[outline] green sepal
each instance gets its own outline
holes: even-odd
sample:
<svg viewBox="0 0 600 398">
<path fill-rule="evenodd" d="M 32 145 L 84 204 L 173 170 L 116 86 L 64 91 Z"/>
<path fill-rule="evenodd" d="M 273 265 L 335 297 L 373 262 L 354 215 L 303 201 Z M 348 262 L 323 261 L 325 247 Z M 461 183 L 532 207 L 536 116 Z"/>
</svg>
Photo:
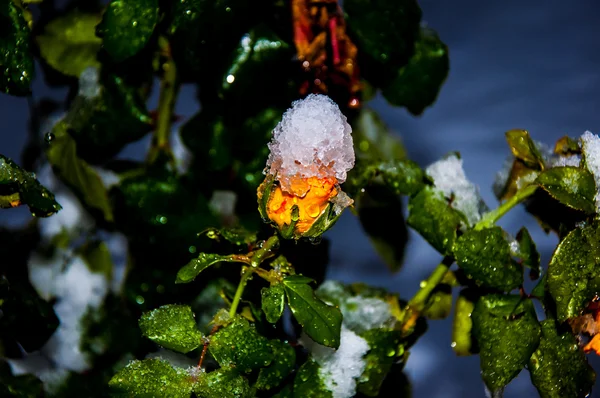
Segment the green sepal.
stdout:
<svg viewBox="0 0 600 398">
<path fill-rule="evenodd" d="M 268 366 L 274 358 L 274 354 L 271 346 L 269 340 L 259 334 L 256 330 L 254 324 L 251 325 L 244 317 L 237 316 L 227 325 L 216 332 L 211 338 L 209 346 L 209 351 L 221 367 L 234 366 L 241 372 L 249 372 L 255 369 L 262 368 Z"/>
<path fill-rule="evenodd" d="M 339 309 L 328 305 L 316 297 L 314 291 L 309 285 L 312 279 L 299 275 L 290 275 L 283 278 L 283 283 L 287 297 L 289 306 L 293 315 L 303 328 L 304 332 L 314 341 L 319 344 L 338 349 L 340 342 L 342 315 Z"/>
<path fill-rule="evenodd" d="M 547 281 L 547 287 L 550 294 L 555 299 L 557 320 L 562 322 L 570 318 L 579 316 L 600 290 L 600 275 L 597 270 L 600 265 L 600 224 L 597 220 L 583 226 L 573 229 L 558 245 L 548 266 Z"/>
<path fill-rule="evenodd" d="M 549 319 L 541 322 L 541 337 L 539 345 L 529 360 L 528 367 L 533 385 L 537 388 L 541 398 L 582 397 L 588 396 L 595 382 L 596 374 L 589 364 L 575 337 L 568 331 L 560 331 L 560 325 L 556 324 L 554 320 Z"/>
<path fill-rule="evenodd" d="M 522 285 L 523 281 L 523 274 L 521 266 L 512 259 L 509 244 L 504 235 L 504 231 L 499 227 L 492 227 L 479 230 L 469 230 L 458 238 L 454 245 L 453 250 L 457 263 L 461 269 L 465 271 L 466 275 L 480 285 L 504 291 L 510 291 Z"/>
<path fill-rule="evenodd" d="M 46 217 L 50 216 L 58 211 L 62 208 L 53 195 L 49 190 L 39 183 L 34 174 L 28 172 L 17 165 L 14 161 L 0 154 L 0 208 L 11 208 L 27 204 L 33 216 L 40 217 Z"/>
<path fill-rule="evenodd" d="M 261 303 L 262 309 L 268 322 L 274 324 L 279 320 L 283 312 L 285 303 L 285 291 L 283 283 L 277 283 L 265 288 L 262 288 L 261 293 L 262 298 Z"/>
<path fill-rule="evenodd" d="M 437 250 L 441 253 L 446 254 L 450 254 L 460 226 L 467 223 L 465 216 L 458 211 L 450 207 L 442 192 L 430 186 L 427 186 L 409 200 L 409 214 L 407 222 L 414 229 Z"/>
<path fill-rule="evenodd" d="M 203 343 L 202 334 L 197 328 L 195 318 L 190 306 L 183 305 L 168 304 L 143 314 L 138 322 L 143 335 L 158 344 L 168 349 L 183 353 L 187 353 L 197 348 Z"/>
<path fill-rule="evenodd" d="M 89 67 L 100 68 L 100 63 L 97 59 L 97 55 L 102 45 L 101 39 L 96 36 L 96 27 L 103 16 L 99 13 L 85 12 L 75 9 L 68 13 L 52 20 L 44 26 L 42 33 L 35 37 L 40 53 L 41 58 L 52 68 L 65 75 L 78 78 L 85 69 Z"/>
<path fill-rule="evenodd" d="M 192 391 L 193 383 L 192 377 L 182 369 L 178 368 L 174 368 L 166 361 L 159 359 L 147 359 L 142 361 L 136 360 L 132 361 L 110 379 L 109 384 L 115 396 L 140 397 L 173 398 L 189 398 Z"/>
<path fill-rule="evenodd" d="M 251 398 L 255 397 L 255 391 L 250 385 L 247 379 L 238 373 L 235 368 L 224 367 L 207 373 L 201 373 L 195 385 L 193 390 L 198 398 Z"/>
<path fill-rule="evenodd" d="M 19 6 L 17 2 L 9 0 L 4 0 L 0 2 L 0 22 L 3 28 L 0 34 L 0 63 L 2 71 L 0 75 L 0 91 L 15 96 L 25 96 L 30 94 L 30 86 L 34 76 L 34 59 L 31 52 L 30 37 L 30 31 L 27 20 L 24 16 L 25 10 Z"/>
<path fill-rule="evenodd" d="M 525 367 L 540 341 L 540 328 L 532 301 L 516 295 L 510 295 L 490 294 L 482 297 L 478 300 L 472 313 L 473 325 L 473 333 L 479 346 L 482 374 L 482 378 L 493 396 L 499 392 Z"/>
<path fill-rule="evenodd" d="M 155 26 L 158 22 L 158 0 L 112 0 L 108 5 L 104 12 L 102 20 L 97 28 L 97 35 L 102 38 L 102 46 L 112 58 L 115 62 L 121 62 L 135 55 L 145 47 L 153 34 Z"/>
<path fill-rule="evenodd" d="M 593 214 L 597 211 L 595 203 L 596 186 L 593 175 L 585 169 L 571 166 L 556 167 L 545 170 L 537 176 L 535 183 L 550 194 L 554 198 L 564 205 L 574 209 L 583 211 L 587 214 Z"/>
<path fill-rule="evenodd" d="M 294 369 L 296 361 L 296 354 L 294 348 L 287 343 L 277 340 L 270 340 L 270 344 L 274 355 L 274 359 L 268 367 L 261 368 L 255 385 L 256 388 L 262 390 L 270 390 L 279 386 L 280 384 Z"/>
<path fill-rule="evenodd" d="M 270 222 L 268 214 L 267 209 L 268 202 L 275 183 L 275 177 L 271 174 L 267 174 L 264 181 L 259 187 L 260 193 L 256 196 L 258 196 L 258 209 L 262 219 L 266 222 Z"/>
<path fill-rule="evenodd" d="M 406 65 L 399 69 L 394 79 L 382 89 L 382 93 L 388 102 L 395 106 L 405 106 L 412 115 L 421 115 L 425 109 L 434 103 L 444 82 L 448 75 L 450 65 L 448 48 L 440 39 L 435 31 L 426 27 L 421 27 L 419 36 L 415 43 L 414 53 Z"/>
</svg>

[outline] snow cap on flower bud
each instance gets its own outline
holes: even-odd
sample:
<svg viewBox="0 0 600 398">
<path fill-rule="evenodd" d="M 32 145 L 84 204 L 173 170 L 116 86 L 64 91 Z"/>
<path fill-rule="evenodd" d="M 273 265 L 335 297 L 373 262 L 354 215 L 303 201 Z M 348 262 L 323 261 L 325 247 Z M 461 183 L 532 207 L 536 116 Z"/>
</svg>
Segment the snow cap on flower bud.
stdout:
<svg viewBox="0 0 600 398">
<path fill-rule="evenodd" d="M 259 207 L 262 216 L 278 226 L 284 237 L 318 237 L 335 222 L 344 208 L 352 204 L 352 200 L 340 189 L 339 184 L 345 181 L 349 170 L 354 166 L 355 158 L 351 133 L 351 127 L 335 102 L 325 95 L 311 94 L 304 99 L 293 102 L 292 107 L 285 112 L 281 121 L 274 129 L 272 141 L 268 145 L 270 153 L 265 170 L 267 177 L 258 189 Z"/>
</svg>

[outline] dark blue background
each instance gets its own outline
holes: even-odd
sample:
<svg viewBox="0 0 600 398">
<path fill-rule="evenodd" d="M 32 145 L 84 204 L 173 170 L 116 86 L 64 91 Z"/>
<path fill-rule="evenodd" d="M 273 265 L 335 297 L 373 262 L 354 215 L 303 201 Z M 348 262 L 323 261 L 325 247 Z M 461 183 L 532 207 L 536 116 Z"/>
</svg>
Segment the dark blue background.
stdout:
<svg viewBox="0 0 600 398">
<path fill-rule="evenodd" d="M 403 110 L 391 107 L 380 97 L 370 103 L 402 138 L 412 158 L 424 166 L 452 150 L 461 151 L 467 176 L 480 186 L 482 195 L 490 207 L 497 205 L 491 190 L 495 172 L 500 169 L 508 153 L 504 138 L 504 131 L 514 128 L 526 128 L 535 139 L 551 145 L 562 135 L 580 136 L 586 129 L 598 134 L 600 102 L 597 92 L 600 84 L 600 2 L 593 0 L 562 1 L 556 0 L 532 1 L 420 0 L 425 20 L 450 47 L 451 71 L 436 104 L 417 119 Z M 332 261 L 329 277 L 347 281 L 362 281 L 391 289 L 407 299 L 415 292 L 421 279 L 425 278 L 440 260 L 440 256 L 417 236 L 412 233 L 404 269 L 392 276 L 374 252 L 355 218 L 348 212 L 328 235 L 332 242 Z M 430 330 L 412 349 L 407 370 L 414 384 L 414 397 L 483 397 L 485 392 L 479 377 L 479 357 L 456 358 L 450 347 L 450 320 L 430 322 Z M 21 148 L 26 140 L 27 100 L 0 95 L 0 118 L 2 122 L 0 152 L 19 161 Z M 546 262 L 558 240 L 553 236 L 546 236 L 525 212 L 518 208 L 501 221 L 502 227 L 515 234 L 522 225 L 529 227 Z M 506 388 L 506 397 L 537 396 L 525 371 Z M 178 114 L 191 115 L 197 110 L 192 87 L 183 89 L 177 107 Z M 29 216 L 25 208 L 0 212 L 0 223 L 13 224 Z M 34 97 L 53 96 L 62 99 L 65 90 L 49 91 L 38 76 L 34 85 Z"/>
</svg>

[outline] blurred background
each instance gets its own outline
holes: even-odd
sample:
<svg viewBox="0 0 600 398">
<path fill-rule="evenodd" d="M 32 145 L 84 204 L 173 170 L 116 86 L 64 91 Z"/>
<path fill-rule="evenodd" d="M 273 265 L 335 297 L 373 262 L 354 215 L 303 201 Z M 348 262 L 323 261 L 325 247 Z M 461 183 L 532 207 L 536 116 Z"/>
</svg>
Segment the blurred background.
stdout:
<svg viewBox="0 0 600 398">
<path fill-rule="evenodd" d="M 600 84 L 600 2 L 593 0 L 528 2 L 513 0 L 480 2 L 475 0 L 420 0 L 424 21 L 435 29 L 450 49 L 450 74 L 436 102 L 418 118 L 403 109 L 393 108 L 378 96 L 369 103 L 403 140 L 412 159 L 423 167 L 453 150 L 461 152 L 467 176 L 478 185 L 488 206 L 495 207 L 497 202 L 491 190 L 496 172 L 501 169 L 509 152 L 504 140 L 504 131 L 515 128 L 527 129 L 535 140 L 551 145 L 562 135 L 580 136 L 586 129 L 598 134 L 600 123 L 600 98 L 597 91 Z M 418 289 L 419 281 L 425 278 L 442 258 L 418 236 L 411 232 L 403 269 L 393 276 L 374 252 L 357 219 L 348 211 L 327 235 L 331 242 L 331 263 L 328 277 L 346 282 L 361 281 L 397 292 L 407 299 Z M 479 357 L 456 357 L 450 347 L 451 317 L 443 321 L 430 321 L 428 333 L 412 349 L 406 370 L 412 380 L 414 397 L 480 397 L 486 395 L 479 373 Z M 0 152 L 18 161 L 27 137 L 29 111 L 26 99 L 0 95 L 0 119 L 2 123 Z M 516 233 L 521 226 L 527 226 L 542 253 L 542 261 L 546 264 L 557 242 L 556 236 L 544 234 L 534 219 L 518 208 L 503 219 L 500 224 L 511 233 Z M 523 372 L 505 390 L 506 397 L 524 397 L 537 395 L 527 372 Z M 194 89 L 190 86 L 182 89 L 175 112 L 187 118 L 198 110 Z M 24 207 L 0 212 L 0 224 L 17 226 L 30 218 L 28 210 Z M 66 90 L 48 90 L 39 73 L 33 86 L 34 98 L 64 98 Z M 145 140 L 125 149 L 127 156 L 141 158 L 148 144 Z M 153 108 L 158 100 L 155 92 L 149 108 Z M 600 397 L 597 387 L 594 396 Z"/>
</svg>

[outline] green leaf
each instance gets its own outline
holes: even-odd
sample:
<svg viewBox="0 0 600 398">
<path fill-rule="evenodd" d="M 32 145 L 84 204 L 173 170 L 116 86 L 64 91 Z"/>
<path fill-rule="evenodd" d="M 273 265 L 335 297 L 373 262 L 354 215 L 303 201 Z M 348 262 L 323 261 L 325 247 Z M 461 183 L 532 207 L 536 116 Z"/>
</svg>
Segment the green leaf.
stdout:
<svg viewBox="0 0 600 398">
<path fill-rule="evenodd" d="M 220 262 L 235 262 L 235 259 L 230 258 L 232 256 L 207 253 L 200 253 L 197 258 L 192 260 L 178 271 L 175 283 L 188 283 L 193 281 L 201 272 L 207 268 Z"/>
<path fill-rule="evenodd" d="M 414 161 L 407 160 L 383 163 L 378 166 L 384 180 L 394 191 L 397 195 L 413 195 L 419 192 L 424 187 L 425 175 L 423 171 Z"/>
<path fill-rule="evenodd" d="M 444 319 L 451 313 L 452 305 L 452 289 L 450 285 L 442 283 L 437 285 L 428 299 L 426 305 L 423 315 L 429 319 L 435 320 Z"/>
<path fill-rule="evenodd" d="M 201 233 L 206 235 L 207 237 L 218 241 L 222 238 L 233 244 L 239 246 L 246 245 L 251 245 L 257 241 L 257 236 L 256 232 L 252 232 L 245 229 L 241 227 L 235 228 L 225 228 L 221 229 L 213 228 L 209 228 Z"/>
<path fill-rule="evenodd" d="M 104 48 L 116 62 L 121 62 L 133 56 L 143 49 L 147 44 L 154 31 L 155 26 L 158 22 L 158 0 L 112 0 L 107 7 L 105 11 L 101 22 L 98 26 L 98 34 L 102 39 L 102 44 Z"/>
<path fill-rule="evenodd" d="M 370 348 L 364 359 L 366 366 L 364 371 L 358 380 L 357 390 L 361 393 L 367 396 L 374 397 L 378 396 L 381 387 L 393 364 L 397 362 L 399 358 L 403 358 L 405 353 L 404 348 L 400 343 L 402 335 L 401 331 L 378 329 L 372 329 L 360 334 L 368 343 Z"/>
<path fill-rule="evenodd" d="M 107 245 L 103 241 L 95 240 L 87 242 L 76 251 L 84 260 L 91 271 L 97 273 L 102 274 L 106 277 L 108 281 L 112 280 L 114 265 L 110 251 Z"/>
<path fill-rule="evenodd" d="M 277 283 L 261 290 L 262 302 L 262 309 L 265 314 L 267 321 L 271 323 L 276 323 L 282 315 L 285 303 L 285 290 L 283 284 Z"/>
<path fill-rule="evenodd" d="M 428 186 L 423 189 L 409 200 L 409 215 L 407 221 L 408 225 L 413 228 L 439 252 L 445 254 L 450 254 L 459 228 L 462 223 L 466 223 L 466 219 L 464 215 L 458 211 L 450 207 L 442 192 Z"/>
<path fill-rule="evenodd" d="M 319 371 L 320 367 L 311 357 L 303 364 L 299 368 L 294 379 L 293 390 L 293 398 L 333 398 L 332 392 L 325 388 L 325 386 L 320 376 Z"/>
<path fill-rule="evenodd" d="M 295 275 L 291 275 L 284 278 L 283 283 L 288 300 L 289 305 L 293 315 L 303 328 L 307 335 L 313 339 L 316 343 L 338 349 L 340 342 L 342 315 L 339 309 L 328 305 L 316 297 L 312 288 L 308 285 L 312 280 L 303 276 Z"/>
<path fill-rule="evenodd" d="M 510 291 L 520 286 L 523 282 L 523 276 L 522 267 L 511 258 L 509 243 L 504 236 L 504 232 L 499 226 L 480 230 L 469 230 L 457 239 L 453 248 L 457 264 L 464 270 L 468 277 L 474 279 L 477 284 L 505 291 Z"/>
<path fill-rule="evenodd" d="M 402 200 L 389 186 L 381 184 L 372 184 L 362 189 L 360 195 L 355 197 L 355 206 L 361 225 L 377 252 L 391 271 L 396 272 L 400 269 L 403 263 L 405 246 L 408 240 L 408 233 L 404 217 Z"/>
<path fill-rule="evenodd" d="M 96 27 L 101 20 L 102 15 L 98 13 L 90 13 L 75 9 L 70 12 L 49 22 L 40 34 L 35 37 L 42 58 L 51 67 L 65 75 L 78 78 L 85 69 L 89 67 L 100 68 L 100 63 L 96 58 L 102 44 L 102 40 L 95 35 Z"/>
<path fill-rule="evenodd" d="M 194 387 L 194 393 L 200 398 L 251 398 L 255 397 L 255 391 L 251 388 L 247 379 L 239 374 L 234 368 L 221 368 L 211 372 L 201 374 L 198 381 Z"/>
<path fill-rule="evenodd" d="M 203 343 L 202 334 L 197 328 L 193 312 L 189 306 L 172 304 L 165 305 L 149 312 L 144 313 L 139 320 L 139 325 L 143 335 L 158 344 L 166 348 L 183 353 L 187 353 L 197 348 Z"/>
<path fill-rule="evenodd" d="M 540 340 L 540 326 L 537 320 L 532 301 L 515 295 L 504 295 L 494 294 L 481 297 L 477 302 L 472 314 L 473 324 L 473 332 L 480 348 L 480 353 L 482 377 L 486 385 L 494 396 L 500 391 L 522 370 L 537 347 Z"/>
<path fill-rule="evenodd" d="M 270 344 L 272 348 L 274 356 L 273 362 L 267 367 L 260 369 L 258 377 L 255 386 L 261 390 L 269 390 L 277 387 L 294 369 L 296 361 L 296 354 L 294 348 L 290 345 L 279 340 L 271 340 Z"/>
<path fill-rule="evenodd" d="M 472 334 L 473 322 L 472 315 L 475 306 L 475 302 L 478 297 L 473 294 L 473 290 L 468 288 L 462 290 L 457 298 L 455 305 L 455 309 L 452 328 L 452 341 L 451 346 L 455 353 L 460 356 L 470 355 L 478 351 Z"/>
<path fill-rule="evenodd" d="M 524 267 L 530 268 L 530 275 L 532 279 L 537 279 L 541 273 L 541 260 L 540 253 L 538 252 L 534 241 L 526 228 L 522 227 L 517 234 L 516 239 L 518 243 L 518 256 L 521 260 Z"/>
<path fill-rule="evenodd" d="M 559 325 L 555 324 L 554 320 L 546 320 L 541 322 L 541 338 L 539 346 L 530 358 L 528 367 L 532 382 L 542 398 L 581 397 L 589 396 L 596 377 L 595 373 L 588 363 L 586 357 L 580 348 L 576 339 L 570 332 L 559 333 L 557 329 Z"/>
<path fill-rule="evenodd" d="M 596 193 L 596 188 L 594 178 L 591 173 L 584 169 L 576 167 L 567 166 L 565 167 L 556 167 L 546 170 L 539 174 L 535 182 L 537 184 L 546 191 L 554 198 L 563 204 L 574 209 L 583 211 L 588 214 L 594 214 L 596 210 L 594 197 Z"/>
<path fill-rule="evenodd" d="M 268 366 L 274 358 L 274 354 L 268 339 L 260 335 L 256 330 L 254 324 L 251 325 L 245 318 L 238 316 L 232 322 L 218 331 L 213 335 L 209 346 L 209 350 L 221 367 L 230 366 L 235 366 L 240 372 L 249 372 L 252 370 Z"/>
<path fill-rule="evenodd" d="M 387 85 L 383 87 L 382 93 L 385 99 L 394 106 L 404 106 L 414 115 L 421 115 L 426 108 L 434 103 L 449 71 L 449 61 L 448 48 L 439 38 L 436 32 L 429 28 L 422 27 L 418 38 L 415 44 L 415 52 L 406 65 L 399 69 L 394 79 Z"/>
<path fill-rule="evenodd" d="M 508 144 L 514 156 L 518 159 L 525 163 L 526 166 L 535 170 L 543 170 L 544 166 L 544 160 L 537 146 L 531 138 L 526 130 L 511 130 L 505 133 Z"/>
<path fill-rule="evenodd" d="M 293 398 L 292 386 L 288 384 L 286 384 L 280 391 L 271 397 L 272 398 Z"/>
<path fill-rule="evenodd" d="M 136 360 L 132 361 L 124 368 L 111 378 L 109 385 L 114 393 L 131 397 L 180 398 L 189 398 L 192 390 L 193 382 L 192 376 L 188 374 L 182 369 L 175 369 L 168 362 L 158 359 L 147 359 L 142 361 Z"/>
<path fill-rule="evenodd" d="M 361 160 L 380 161 L 396 161 L 407 158 L 406 150 L 398 135 L 391 131 L 389 129 L 374 110 L 365 107 L 361 111 L 357 119 L 352 122 L 352 136 L 357 159 Z"/>
<path fill-rule="evenodd" d="M 23 205 L 27 205 L 34 216 L 39 217 L 48 217 L 63 208 L 55 201 L 54 195 L 35 178 L 35 174 L 28 172 L 20 167 L 9 158 L 0 155 L 0 208 L 11 208 Z"/>
<path fill-rule="evenodd" d="M 106 189 L 101 179 L 94 169 L 86 162 L 78 157 L 76 144 L 67 131 L 68 127 L 62 120 L 52 130 L 52 138 L 46 150 L 46 155 L 50 164 L 52 165 L 53 170 L 62 181 L 67 184 L 85 205 L 101 213 L 104 219 L 108 222 L 113 222 L 113 216 L 112 209 L 109 202 Z"/>
<path fill-rule="evenodd" d="M 546 295 L 547 279 L 548 274 L 546 272 L 538 282 L 535 287 L 531 290 L 530 295 L 533 297 L 537 298 L 542 301 L 543 304 Z"/>
<path fill-rule="evenodd" d="M 582 227 L 573 229 L 558 245 L 548 267 L 547 280 L 548 291 L 556 303 L 557 320 L 561 322 L 580 315 L 581 311 L 590 303 L 600 289 L 600 275 L 597 270 L 600 265 L 600 222 L 594 221 Z"/>
<path fill-rule="evenodd" d="M 358 48 L 379 64 L 387 64 L 399 66 L 406 62 L 414 50 L 414 41 L 418 34 L 421 15 L 421 10 L 417 2 L 413 0 L 405 0 L 398 2 L 387 0 L 346 0 L 343 7 L 345 12 L 349 30 Z"/>
<path fill-rule="evenodd" d="M 0 63 L 2 71 L 0 75 L 0 91 L 11 95 L 20 96 L 24 96 L 30 94 L 30 87 L 34 72 L 34 61 L 30 46 L 30 30 L 22 8 L 19 7 L 16 2 L 8 0 L 4 0 L 0 2 L 0 22 L 3 28 L 0 34 Z"/>
<path fill-rule="evenodd" d="M 202 170 L 203 173 L 207 171 L 221 171 L 231 166 L 232 160 L 232 156 L 231 152 L 233 144 L 230 130 L 226 128 L 224 121 L 222 116 L 213 112 L 205 110 L 201 110 L 186 122 L 181 128 L 180 132 L 182 140 L 187 147 L 194 153 L 194 162 L 192 166 L 195 169 Z"/>
</svg>

